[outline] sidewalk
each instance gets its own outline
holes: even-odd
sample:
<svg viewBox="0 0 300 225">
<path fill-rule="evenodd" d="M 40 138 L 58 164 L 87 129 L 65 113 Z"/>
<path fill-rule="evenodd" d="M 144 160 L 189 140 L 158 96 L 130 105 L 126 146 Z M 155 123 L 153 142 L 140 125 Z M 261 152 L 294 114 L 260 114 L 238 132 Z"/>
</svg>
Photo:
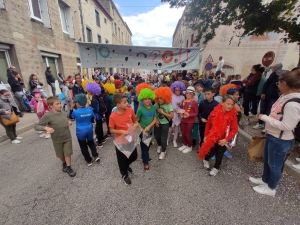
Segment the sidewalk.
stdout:
<svg viewBox="0 0 300 225">
<path fill-rule="evenodd" d="M 24 116 L 22 117 L 20 117 L 20 121 L 21 122 L 17 123 L 17 134 L 19 134 L 31 129 L 35 126 L 35 121 L 36 123 L 38 119 L 36 114 L 34 113 L 24 113 Z M 0 125 L 0 142 L 2 142 L 8 139 L 7 135 L 6 135 L 4 127 Z"/>
<path fill-rule="evenodd" d="M 261 133 L 262 129 L 255 130 L 252 128 L 257 122 L 258 121 L 256 117 L 254 116 L 249 120 L 251 121 L 250 125 L 246 126 L 244 126 L 244 129 L 239 128 L 239 136 L 245 140 L 246 142 L 250 142 L 251 138 L 254 136 L 263 136 L 265 135 Z M 300 180 L 300 170 L 298 170 L 292 167 L 292 165 L 297 163 L 298 162 L 294 159 L 297 157 L 299 158 L 300 157 L 300 153 L 299 149 L 294 149 L 288 159 L 286 160 L 284 168 L 288 173 L 294 176 L 298 179 Z"/>
</svg>

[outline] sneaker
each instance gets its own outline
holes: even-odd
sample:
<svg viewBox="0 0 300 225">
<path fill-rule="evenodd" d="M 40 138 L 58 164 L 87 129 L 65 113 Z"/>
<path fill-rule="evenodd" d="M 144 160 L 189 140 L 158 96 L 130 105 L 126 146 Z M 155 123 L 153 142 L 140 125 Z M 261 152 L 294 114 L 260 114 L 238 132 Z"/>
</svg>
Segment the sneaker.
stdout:
<svg viewBox="0 0 300 225">
<path fill-rule="evenodd" d="M 161 152 L 159 156 L 159 160 L 164 160 L 166 155 L 166 152 Z"/>
<path fill-rule="evenodd" d="M 264 129 L 260 132 L 264 134 L 266 133 L 266 129 Z"/>
<path fill-rule="evenodd" d="M 39 137 L 42 137 L 40 138 L 45 137 L 46 133 L 43 132 Z"/>
<path fill-rule="evenodd" d="M 215 168 L 214 168 L 210 171 L 209 176 L 216 176 L 218 174 L 219 170 Z"/>
<path fill-rule="evenodd" d="M 276 193 L 276 192 L 275 188 L 274 190 L 270 189 L 267 185 L 261 185 L 253 187 L 253 190 L 257 192 L 258 193 L 266 195 L 272 196 L 274 197 Z"/>
<path fill-rule="evenodd" d="M 300 162 L 300 158 L 295 158 L 296 161 Z"/>
<path fill-rule="evenodd" d="M 22 140 L 24 138 L 19 136 L 15 138 L 18 140 Z"/>
<path fill-rule="evenodd" d="M 227 151 L 225 151 L 224 156 L 230 159 L 232 158 L 232 155 Z"/>
<path fill-rule="evenodd" d="M 92 162 L 87 162 L 87 167 L 89 167 L 93 165 Z"/>
<path fill-rule="evenodd" d="M 124 181 L 126 185 L 130 185 L 131 184 L 131 180 L 130 180 L 129 176 L 125 176 L 127 177 L 123 177 Z"/>
<path fill-rule="evenodd" d="M 169 140 L 167 140 L 167 147 L 169 144 Z"/>
<path fill-rule="evenodd" d="M 263 129 L 264 127 L 264 125 L 262 124 L 257 123 L 254 127 L 253 125 L 253 129 L 257 129 L 255 130 L 259 129 Z"/>
<path fill-rule="evenodd" d="M 22 113 L 23 112 L 19 113 L 19 115 L 17 116 L 22 117 L 25 115 Z"/>
<path fill-rule="evenodd" d="M 250 124 L 250 120 L 248 119 L 245 120 L 245 125 L 249 125 Z"/>
<path fill-rule="evenodd" d="M 188 153 L 192 151 L 192 147 L 187 147 L 181 152 L 184 153 Z"/>
<path fill-rule="evenodd" d="M 41 134 L 43 133 L 43 131 L 39 131 L 36 133 Z"/>
<path fill-rule="evenodd" d="M 249 177 L 249 181 L 250 181 L 255 184 L 260 185 L 267 185 L 267 183 L 266 183 L 261 179 L 263 178 L 259 178 Z"/>
<path fill-rule="evenodd" d="M 104 137 L 104 139 L 110 139 L 111 137 L 111 135 L 110 134 L 106 134 Z"/>
<path fill-rule="evenodd" d="M 253 117 L 253 115 L 250 111 L 249 113 L 249 117 Z"/>
<path fill-rule="evenodd" d="M 298 164 L 291 165 L 294 167 L 294 168 L 300 170 L 300 163 Z"/>
<path fill-rule="evenodd" d="M 20 141 L 16 139 L 17 140 L 13 140 L 12 143 L 14 144 L 18 144 L 22 142 Z"/>
<path fill-rule="evenodd" d="M 46 133 L 45 135 L 45 139 L 49 139 L 51 137 L 50 133 Z"/>
<path fill-rule="evenodd" d="M 70 169 L 66 169 L 68 170 L 66 171 L 70 177 L 72 177 L 76 176 L 76 172 L 71 168 L 68 168 Z"/>
<path fill-rule="evenodd" d="M 157 149 L 157 153 L 160 154 L 161 152 L 161 146 L 158 146 Z"/>
<path fill-rule="evenodd" d="M 96 157 L 95 160 L 95 162 L 100 162 L 100 158 L 98 157 Z"/>
<path fill-rule="evenodd" d="M 133 171 L 131 167 L 128 167 L 127 171 L 131 173 L 133 173 Z"/>
<path fill-rule="evenodd" d="M 144 170 L 149 170 L 149 165 L 147 164 L 144 165 Z"/>
<path fill-rule="evenodd" d="M 62 166 L 62 170 L 63 172 L 67 172 L 67 167 L 66 163 L 63 163 Z"/>
<path fill-rule="evenodd" d="M 174 148 L 177 148 L 178 146 L 176 141 L 173 141 L 173 144 Z"/>
<path fill-rule="evenodd" d="M 180 151 L 182 151 L 188 147 L 184 145 L 179 148 L 177 149 Z"/>
<path fill-rule="evenodd" d="M 97 146 L 101 148 L 103 147 L 103 144 L 102 143 L 98 143 Z"/>
<path fill-rule="evenodd" d="M 205 169 L 210 170 L 210 168 L 209 161 L 203 160 L 203 165 Z"/>
</svg>

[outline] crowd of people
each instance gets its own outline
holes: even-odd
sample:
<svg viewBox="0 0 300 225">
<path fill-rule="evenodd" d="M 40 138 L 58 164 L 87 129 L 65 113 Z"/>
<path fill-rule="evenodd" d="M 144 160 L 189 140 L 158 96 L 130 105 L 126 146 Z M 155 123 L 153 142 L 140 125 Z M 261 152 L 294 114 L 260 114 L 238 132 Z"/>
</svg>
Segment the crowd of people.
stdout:
<svg viewBox="0 0 300 225">
<path fill-rule="evenodd" d="M 282 166 L 285 160 L 286 153 L 291 149 L 294 138 L 293 130 L 300 121 L 300 104 L 293 100 L 300 98 L 300 68 L 296 68 L 291 71 L 282 71 L 282 64 L 276 64 L 270 67 L 272 71 L 270 75 L 266 80 L 267 69 L 258 64 L 253 66 L 249 75 L 241 81 L 241 75 L 227 75 L 221 70 L 225 60 L 221 57 L 215 73 L 206 72 L 201 75 L 196 71 L 190 71 L 143 74 L 138 73 L 130 75 L 122 74 L 111 75 L 95 69 L 91 80 L 79 74 L 65 78 L 62 74 L 58 74 L 59 87 L 62 93 L 56 96 L 55 81 L 50 67 L 45 72 L 46 79 L 52 90 L 52 96 L 47 98 L 46 92 L 42 89 L 43 85 L 34 73 L 30 78 L 30 90 L 32 97 L 26 106 L 25 101 L 26 95 L 22 87 L 22 79 L 13 66 L 8 71 L 8 81 L 15 96 L 26 111 L 36 113 L 39 120 L 36 130 L 42 132 L 41 137 L 47 138 L 51 137 L 57 157 L 62 161 L 62 170 L 75 177 L 76 173 L 71 167 L 72 143 L 69 127 L 74 120 L 76 124 L 76 134 L 82 154 L 88 166 L 100 161 L 96 147 L 103 147 L 108 139 L 114 135 L 116 139 L 123 135 L 129 136 L 129 124 L 132 130 L 141 129 L 139 145 L 145 170 L 149 170 L 151 159 L 148 154 L 151 146 L 157 144 L 158 160 L 164 160 L 167 155 L 168 144 L 171 144 L 184 154 L 190 153 L 193 149 L 197 151 L 205 169 L 209 170 L 209 176 L 217 176 L 224 156 L 232 158 L 229 150 L 235 145 L 234 141 L 238 131 L 238 126 L 250 125 L 250 115 L 258 115 L 258 122 L 252 129 L 262 129 L 262 133 L 268 133 L 264 150 L 264 169 L 262 178 L 249 177 L 250 181 L 259 185 L 253 188 L 258 193 L 274 196 L 282 173 Z M 128 158 L 116 146 L 116 154 L 120 172 L 126 184 L 132 184 L 128 173 L 133 171 L 129 165 L 137 159 L 136 147 Z M 0 93 L 0 117 L 8 117 L 14 110 L 17 115 L 21 115 L 8 90 L 2 89 Z M 0 121 L 5 128 L 8 136 L 13 143 L 20 143 L 21 137 L 16 136 L 16 125 L 6 126 Z M 182 146 L 178 146 L 178 136 L 182 136 Z M 210 166 L 210 160 L 215 160 L 214 167 Z M 151 142 L 144 141 L 149 137 L 153 138 Z M 106 125 L 106 135 L 103 128 L 104 121 Z M 300 169 L 300 164 L 294 167 Z"/>
</svg>

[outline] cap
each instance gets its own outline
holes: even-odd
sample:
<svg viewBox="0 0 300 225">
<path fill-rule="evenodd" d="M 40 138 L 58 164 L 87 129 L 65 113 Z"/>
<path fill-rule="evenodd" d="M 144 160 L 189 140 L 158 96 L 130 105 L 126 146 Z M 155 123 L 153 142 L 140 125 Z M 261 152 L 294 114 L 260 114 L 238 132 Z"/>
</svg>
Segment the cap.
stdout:
<svg viewBox="0 0 300 225">
<path fill-rule="evenodd" d="M 281 69 L 283 68 L 283 64 L 281 63 L 277 63 L 279 64 L 275 64 L 271 66 L 270 67 L 270 68 L 274 68 Z"/>
</svg>

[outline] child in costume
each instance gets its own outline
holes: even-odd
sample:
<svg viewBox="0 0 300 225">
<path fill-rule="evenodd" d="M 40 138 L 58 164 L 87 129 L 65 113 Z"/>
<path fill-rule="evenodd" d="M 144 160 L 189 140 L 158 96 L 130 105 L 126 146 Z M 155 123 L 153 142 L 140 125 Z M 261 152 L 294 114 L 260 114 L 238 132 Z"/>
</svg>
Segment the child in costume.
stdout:
<svg viewBox="0 0 300 225">
<path fill-rule="evenodd" d="M 214 110 L 211 113 L 206 124 L 204 142 L 200 148 L 198 155 L 199 159 L 203 159 L 203 164 L 206 169 L 210 170 L 209 160 L 212 156 L 216 155 L 216 159 L 214 167 L 209 174 L 211 176 L 216 176 L 219 171 L 220 166 L 222 162 L 223 155 L 226 150 L 226 144 L 235 136 L 238 131 L 238 125 L 236 116 L 237 112 L 234 108 L 236 102 L 235 98 L 231 95 L 225 95 L 223 98 L 222 103 L 216 106 Z"/>
<path fill-rule="evenodd" d="M 169 124 L 172 120 L 174 116 L 173 109 L 172 105 L 170 104 L 172 100 L 172 93 L 169 87 L 162 87 L 158 88 L 154 91 L 155 95 L 155 100 L 156 104 L 154 106 L 157 113 L 157 120 L 156 125 L 154 129 L 154 134 L 158 145 L 157 149 L 157 153 L 160 154 L 158 159 L 162 160 L 165 159 L 166 154 L 167 140 L 168 132 L 169 128 Z"/>
<path fill-rule="evenodd" d="M 103 131 L 103 127 L 102 116 L 103 116 L 101 111 L 100 102 L 99 98 L 100 98 L 101 89 L 99 85 L 97 83 L 93 82 L 89 82 L 86 86 L 86 90 L 91 97 L 91 106 L 93 110 L 95 122 L 96 122 L 95 131 L 96 137 L 97 135 L 98 145 L 99 147 L 103 147 L 103 145 L 105 142 Z"/>
<path fill-rule="evenodd" d="M 183 146 L 181 146 L 178 150 L 183 152 L 184 153 L 188 153 L 192 151 L 192 141 L 191 134 L 190 136 L 195 121 L 195 117 L 197 117 L 198 113 L 198 104 L 194 99 L 195 90 L 194 87 L 190 86 L 191 87 L 188 87 L 185 93 L 186 98 L 183 102 L 182 107 L 182 111 L 181 109 L 180 114 L 181 118 L 182 116 L 181 127 L 183 142 Z"/>
<path fill-rule="evenodd" d="M 155 95 L 153 91 L 146 88 L 141 91 L 138 97 L 138 102 L 143 102 L 143 106 L 139 107 L 136 115 L 137 117 L 140 125 L 143 130 L 143 131 L 140 135 L 141 140 L 143 140 L 143 136 L 145 135 L 147 136 L 152 134 L 152 128 L 156 123 L 156 112 L 155 107 L 150 103 L 155 99 Z M 142 141 L 140 143 L 141 148 L 142 158 L 144 166 L 144 170 L 149 170 L 149 154 L 150 144 L 149 142 L 149 146 Z"/>
<path fill-rule="evenodd" d="M 172 125 L 169 129 L 167 142 L 167 146 L 170 139 L 172 132 L 173 131 L 174 131 L 173 144 L 176 149 L 177 147 L 177 140 L 181 122 L 181 118 L 179 114 L 179 113 L 181 109 L 182 103 L 185 99 L 185 98 L 183 95 L 183 93 L 186 89 L 185 85 L 181 82 L 180 81 L 176 81 L 171 85 L 172 97 L 172 105 L 174 112 L 174 117 L 172 120 Z"/>
<path fill-rule="evenodd" d="M 96 146 L 93 140 L 93 127 L 91 121 L 93 117 L 93 112 L 92 108 L 88 107 L 86 107 L 87 101 L 86 95 L 82 94 L 77 94 L 74 98 L 74 102 L 77 106 L 77 110 L 74 110 L 72 114 L 72 118 L 76 119 L 76 134 L 81 151 L 87 163 L 87 167 L 92 166 L 92 159 L 89 153 L 88 148 L 89 147 L 94 158 L 96 162 L 100 162 L 100 159 L 97 152 Z"/>
<path fill-rule="evenodd" d="M 34 95 L 35 103 L 33 107 L 35 112 L 36 112 L 37 116 L 39 120 L 48 112 L 49 112 L 48 104 L 46 99 L 42 98 L 42 94 L 40 93 L 35 93 Z M 45 137 L 45 139 L 49 139 L 50 137 L 50 133 L 48 133 L 45 131 L 39 136 L 41 137 Z"/>
</svg>

